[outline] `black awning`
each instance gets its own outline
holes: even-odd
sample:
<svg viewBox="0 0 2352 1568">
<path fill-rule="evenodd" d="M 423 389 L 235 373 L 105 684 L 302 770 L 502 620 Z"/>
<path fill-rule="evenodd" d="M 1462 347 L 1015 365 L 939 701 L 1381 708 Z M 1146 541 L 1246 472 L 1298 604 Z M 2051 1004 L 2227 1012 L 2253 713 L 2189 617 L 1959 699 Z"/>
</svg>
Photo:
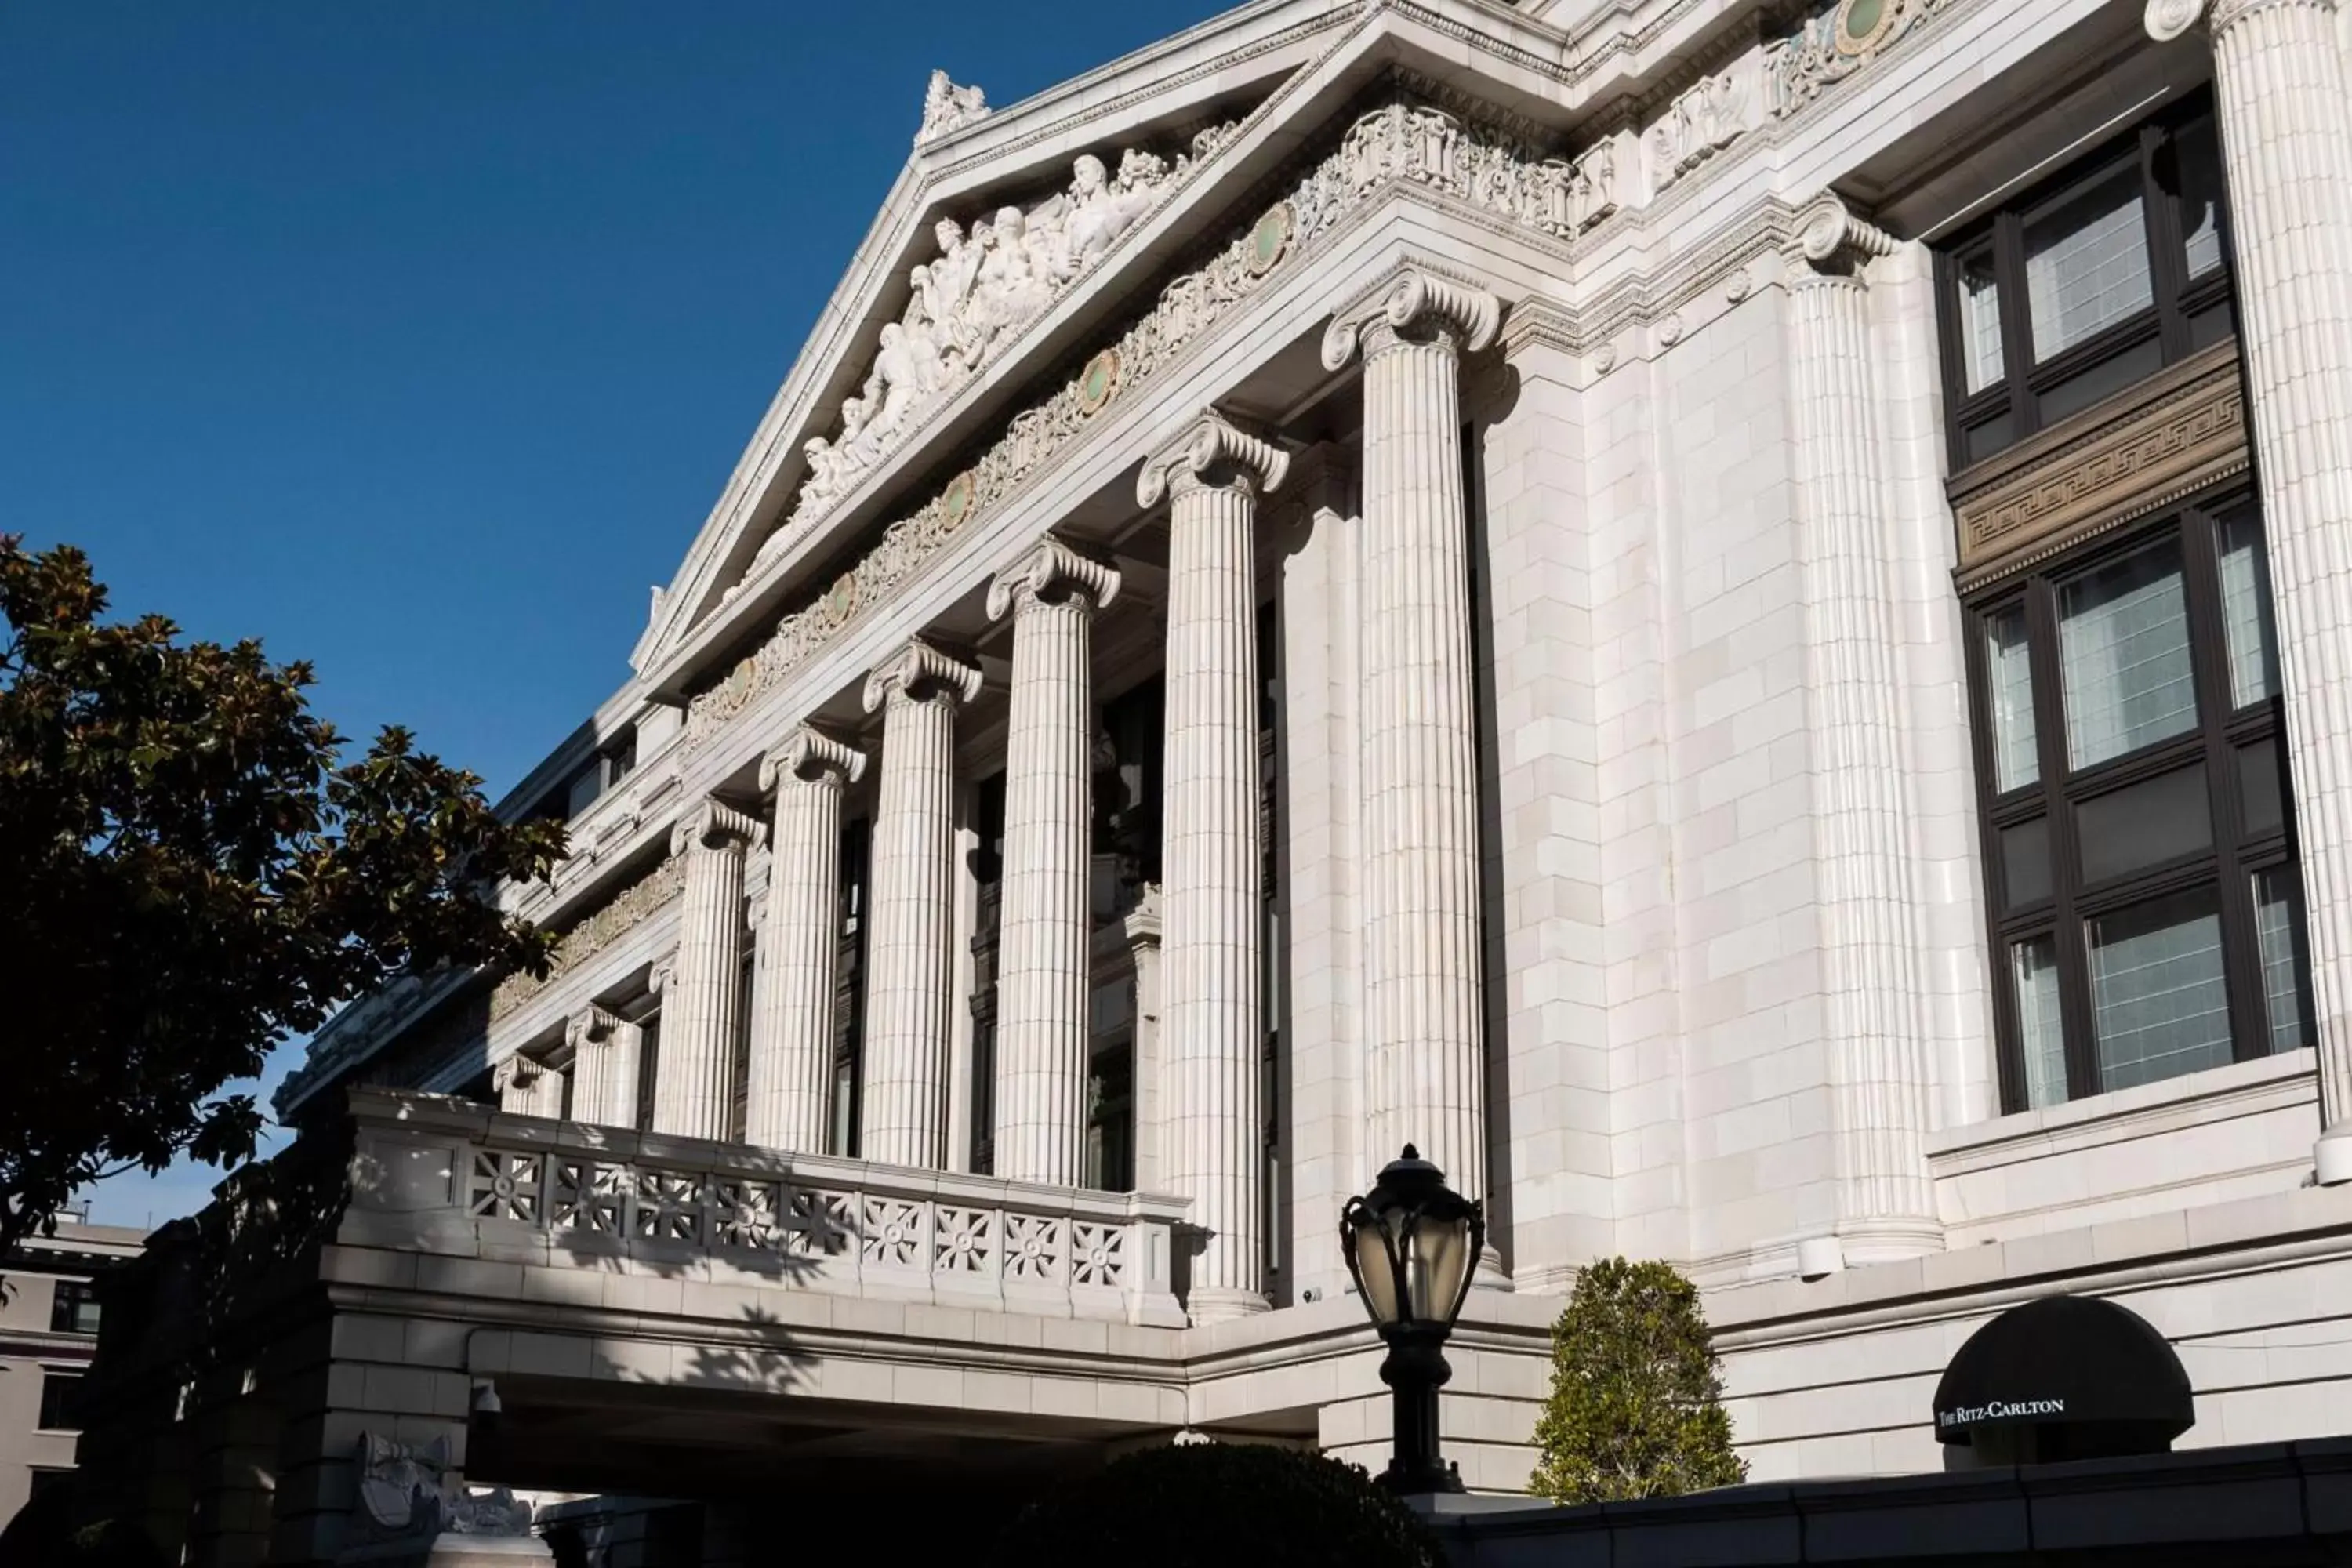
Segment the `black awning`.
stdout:
<svg viewBox="0 0 2352 1568">
<path fill-rule="evenodd" d="M 1933 1399 L 1937 1436 L 1947 1444 L 1971 1444 L 1979 1434 L 2023 1426 L 2075 1428 L 2090 1442 L 2072 1446 L 2079 1455 L 2162 1451 L 2195 1421 L 2191 1385 L 2173 1348 L 2148 1322 L 2126 1308 L 2095 1297 L 2054 1296 L 2025 1303 L 1991 1319 L 1967 1341 L 1949 1363 Z"/>
</svg>

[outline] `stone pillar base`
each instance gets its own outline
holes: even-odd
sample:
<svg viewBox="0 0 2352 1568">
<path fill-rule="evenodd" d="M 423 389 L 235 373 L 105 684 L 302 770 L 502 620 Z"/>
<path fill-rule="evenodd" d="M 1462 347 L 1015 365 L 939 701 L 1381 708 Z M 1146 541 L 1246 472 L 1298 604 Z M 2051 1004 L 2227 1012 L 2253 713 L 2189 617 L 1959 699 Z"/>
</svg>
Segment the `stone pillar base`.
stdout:
<svg viewBox="0 0 2352 1568">
<path fill-rule="evenodd" d="M 348 1550 L 336 1556 L 337 1565 L 365 1565 L 369 1568 L 524 1568 L 528 1564 L 552 1563 L 554 1558 L 547 1543 L 537 1535 L 497 1536 L 449 1531 L 432 1538 L 379 1542 Z"/>
<path fill-rule="evenodd" d="M 1264 1312 L 1271 1309 L 1267 1297 L 1254 1292 L 1225 1289 L 1195 1289 L 1188 1292 L 1185 1301 L 1187 1314 L 1192 1323 L 1196 1325 L 1232 1321 Z"/>
</svg>

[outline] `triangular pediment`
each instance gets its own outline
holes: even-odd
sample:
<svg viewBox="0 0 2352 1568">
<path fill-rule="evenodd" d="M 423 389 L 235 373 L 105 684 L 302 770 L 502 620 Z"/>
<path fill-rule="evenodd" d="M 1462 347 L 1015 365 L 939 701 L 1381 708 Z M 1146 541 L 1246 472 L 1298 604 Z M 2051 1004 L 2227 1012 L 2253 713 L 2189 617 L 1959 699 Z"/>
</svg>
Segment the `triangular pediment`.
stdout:
<svg viewBox="0 0 2352 1568">
<path fill-rule="evenodd" d="M 1465 38 L 1490 52 L 1475 73 L 1482 99 L 1547 142 L 1557 142 L 1583 110 L 1569 89 L 1576 52 L 1565 34 L 1474 0 L 1276 0 L 1234 12 L 1018 105 L 964 120 L 951 83 L 935 82 L 931 100 L 950 128 L 919 142 L 671 586 L 660 593 L 633 661 L 646 688 L 677 697 L 790 595 L 811 593 L 809 576 L 849 542 L 880 526 L 909 481 L 1011 415 L 1039 374 L 1089 351 L 1107 327 L 1150 298 L 1181 256 L 1231 222 L 1254 192 L 1309 147 L 1341 134 L 1349 108 L 1383 76 L 1402 68 L 1433 81 L 1462 78 Z"/>
</svg>

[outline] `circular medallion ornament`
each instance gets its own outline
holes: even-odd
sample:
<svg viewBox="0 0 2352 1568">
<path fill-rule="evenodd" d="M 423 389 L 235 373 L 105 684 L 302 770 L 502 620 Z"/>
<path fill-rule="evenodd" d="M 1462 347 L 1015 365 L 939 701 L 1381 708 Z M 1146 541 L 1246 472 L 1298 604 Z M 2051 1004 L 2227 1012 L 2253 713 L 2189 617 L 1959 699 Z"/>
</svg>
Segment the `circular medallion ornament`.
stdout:
<svg viewBox="0 0 2352 1568">
<path fill-rule="evenodd" d="M 1251 234 L 1246 266 L 1249 275 L 1254 278 L 1263 277 L 1282 260 L 1289 248 L 1295 231 L 1295 215 L 1288 202 L 1282 202 L 1269 209 L 1260 219 Z"/>
<path fill-rule="evenodd" d="M 738 662 L 724 682 L 723 690 L 731 702 L 740 702 L 750 695 L 756 678 L 756 656 L 747 656 Z"/>
<path fill-rule="evenodd" d="M 1077 385 L 1077 400 L 1081 416 L 1090 417 L 1111 401 L 1118 389 L 1120 368 L 1119 357 L 1116 350 L 1106 348 L 1089 360 L 1081 374 Z"/>
<path fill-rule="evenodd" d="M 844 573 L 831 584 L 824 596 L 825 612 L 830 622 L 836 626 L 845 623 L 855 611 L 858 602 L 858 587 L 854 573 Z"/>
<path fill-rule="evenodd" d="M 1834 33 L 1834 46 L 1841 54 L 1852 57 L 1865 55 L 1877 47 L 1893 26 L 1904 0 L 1841 0 Z"/>
<path fill-rule="evenodd" d="M 960 527 L 972 510 L 975 498 L 975 485 L 971 473 L 968 469 L 950 480 L 941 495 L 941 516 L 947 529 L 952 531 Z"/>
</svg>

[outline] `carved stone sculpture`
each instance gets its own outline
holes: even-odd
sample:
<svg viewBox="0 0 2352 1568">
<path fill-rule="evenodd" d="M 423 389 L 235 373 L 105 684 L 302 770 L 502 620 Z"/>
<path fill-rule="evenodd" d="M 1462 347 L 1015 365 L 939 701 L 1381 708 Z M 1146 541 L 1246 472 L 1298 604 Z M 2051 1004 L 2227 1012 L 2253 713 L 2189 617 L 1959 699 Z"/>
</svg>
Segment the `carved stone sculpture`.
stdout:
<svg viewBox="0 0 2352 1568">
<path fill-rule="evenodd" d="M 1005 205 L 972 222 L 969 232 L 952 216 L 935 224 L 936 256 L 909 271 L 908 301 L 898 321 L 886 324 L 866 377 L 842 405 L 838 433 L 803 442 L 806 471 L 788 521 L 796 523 L 823 514 L 898 442 L 929 407 L 963 384 L 1088 269 L 1232 132 L 1223 125 L 1193 136 L 1188 152 L 1171 160 L 1140 147 L 1123 150 L 1115 173 L 1101 156 L 1087 153 L 1074 161 L 1069 185 L 1034 206 Z M 932 97 L 948 127 L 957 112 L 950 95 L 969 92 L 981 113 L 976 89 L 957 89 L 935 73 Z M 762 556 L 778 547 L 790 527 L 767 541 Z M 935 133 L 928 105 L 925 137 Z"/>
<path fill-rule="evenodd" d="M 421 1444 L 401 1444 L 373 1433 L 362 1433 L 359 1444 L 360 1478 L 355 1512 L 362 1537 L 374 1540 L 429 1539 L 446 1533 L 488 1536 L 527 1536 L 533 1510 L 504 1487 L 478 1494 L 467 1491 L 453 1466 L 446 1437 Z"/>
<path fill-rule="evenodd" d="M 990 111 L 983 90 L 977 86 L 960 86 L 952 82 L 944 69 L 934 69 L 927 85 L 921 125 L 915 139 L 918 145 L 981 119 Z"/>
</svg>

